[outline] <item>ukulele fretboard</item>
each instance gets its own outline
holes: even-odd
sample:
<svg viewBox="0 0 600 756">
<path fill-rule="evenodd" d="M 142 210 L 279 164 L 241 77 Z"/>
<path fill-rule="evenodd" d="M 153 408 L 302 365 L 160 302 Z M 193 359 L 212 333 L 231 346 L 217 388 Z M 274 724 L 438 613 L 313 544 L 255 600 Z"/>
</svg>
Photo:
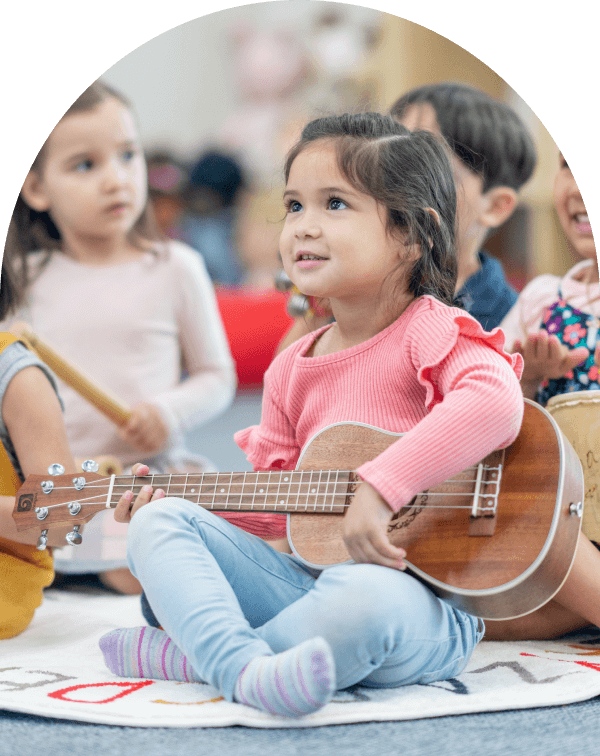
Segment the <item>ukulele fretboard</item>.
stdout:
<svg viewBox="0 0 600 756">
<path fill-rule="evenodd" d="M 155 490 L 161 488 L 167 496 L 184 498 L 205 508 L 220 511 L 264 511 L 288 513 L 296 511 L 342 513 L 348 504 L 348 497 L 353 493 L 356 475 L 350 471 L 328 470 L 312 471 L 286 471 L 226 473 L 180 474 L 169 475 L 159 474 L 146 476 L 142 478 L 133 476 L 116 476 L 107 496 L 107 507 L 114 508 L 125 491 L 132 490 L 136 496 L 143 485 L 150 484 Z M 86 484 L 85 495 L 90 498 L 95 487 L 100 485 L 102 481 Z M 104 488 L 109 489 L 105 482 Z"/>
</svg>

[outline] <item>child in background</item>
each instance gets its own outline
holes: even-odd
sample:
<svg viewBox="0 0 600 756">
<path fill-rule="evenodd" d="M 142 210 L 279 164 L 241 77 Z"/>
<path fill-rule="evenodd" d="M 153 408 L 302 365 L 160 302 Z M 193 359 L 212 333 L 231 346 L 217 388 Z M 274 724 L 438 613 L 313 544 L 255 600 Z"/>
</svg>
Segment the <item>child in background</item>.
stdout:
<svg viewBox="0 0 600 756">
<path fill-rule="evenodd" d="M 597 252 L 587 212 L 577 184 L 565 159 L 561 153 L 553 194 L 556 211 L 567 240 L 581 260 L 562 278 L 549 274 L 537 276 L 524 288 L 515 305 L 503 320 L 502 327 L 513 350 L 521 353 L 526 361 L 521 382 L 524 395 L 544 405 L 555 395 L 576 391 L 599 389 L 600 341 L 598 334 L 600 323 L 600 290 Z"/>
<path fill-rule="evenodd" d="M 235 237 L 237 217 L 236 210 L 240 195 L 246 184 L 241 165 L 230 156 L 215 150 L 204 152 L 192 167 L 187 184 L 183 190 L 185 209 L 179 221 L 177 231 L 180 238 L 200 253 L 213 282 L 230 286 L 240 285 L 245 275 L 238 251 Z"/>
<path fill-rule="evenodd" d="M 15 494 L 24 478 L 30 474 L 45 474 L 51 464 L 58 463 L 63 465 L 67 473 L 75 472 L 75 464 L 69 448 L 54 376 L 45 365 L 11 334 L 2 332 L 0 336 L 0 567 L 0 640 L 16 636 L 30 624 L 36 608 L 41 604 L 43 589 L 51 584 L 54 576 L 51 551 L 36 549 L 39 532 L 30 530 L 18 532 L 12 516 L 15 504 Z M 18 280 L 13 277 L 3 262 L 0 283 L 0 318 L 4 319 L 19 302 L 21 292 Z M 47 538 L 48 547 L 64 545 L 66 533 L 72 530 L 72 526 L 52 529 Z"/>
<path fill-rule="evenodd" d="M 425 129 L 442 136 L 452 149 L 451 162 L 457 187 L 457 218 L 458 226 L 456 242 L 458 270 L 456 289 L 456 300 L 489 331 L 498 326 L 517 299 L 517 294 L 506 278 L 500 262 L 482 249 L 489 233 L 503 224 L 517 208 L 519 191 L 531 176 L 536 165 L 536 152 L 533 140 L 522 120 L 509 106 L 470 86 L 456 83 L 438 83 L 411 90 L 396 101 L 389 112 L 408 129 Z M 329 316 L 318 315 L 307 322 L 299 318 L 279 347 L 280 351 L 302 335 L 328 322 Z"/>
<path fill-rule="evenodd" d="M 182 192 L 187 179 L 187 169 L 176 157 L 166 150 L 157 150 L 147 154 L 146 159 L 149 190 L 149 198 L 157 225 L 160 231 L 169 238 L 179 238 L 178 226 L 184 207 Z"/>
<path fill-rule="evenodd" d="M 344 518 L 344 542 L 355 563 L 334 566 L 321 572 L 245 533 L 193 503 L 170 497 L 144 505 L 149 494 L 123 496 L 114 514 L 126 521 L 133 510 L 128 539 L 129 565 L 142 584 L 161 629 L 144 627 L 112 631 L 99 641 L 107 664 L 118 675 L 208 681 L 226 697 L 277 715 L 298 717 L 320 709 L 337 689 L 356 684 L 381 688 L 446 679 L 462 671 L 483 633 L 483 623 L 435 596 L 425 585 L 403 572 L 405 552 L 387 541 L 388 520 L 416 494 L 464 469 L 496 448 L 510 444 L 518 433 L 524 409 L 519 383 L 521 358 L 504 353 L 502 333 L 489 334 L 465 311 L 452 307 L 456 276 L 453 244 L 456 203 L 455 185 L 444 146 L 429 132 L 410 132 L 389 116 L 368 113 L 319 119 L 310 123 L 286 160 L 285 221 L 279 245 L 286 272 L 302 292 L 329 299 L 336 322 L 302 338 L 275 359 L 266 374 L 261 424 L 236 433 L 236 441 L 257 470 L 295 469 L 302 448 L 318 431 L 338 421 L 354 421 L 405 434 L 380 455 L 357 469 L 361 482 Z"/>
<path fill-rule="evenodd" d="M 69 444 L 76 459 L 114 454 L 126 467 L 141 457 L 156 470 L 183 467 L 191 458 L 183 443 L 183 432 L 218 415 L 231 403 L 237 379 L 212 287 L 201 258 L 184 243 L 159 238 L 148 210 L 146 167 L 131 109 L 121 95 L 97 81 L 68 109 L 43 146 L 25 180 L 11 222 L 5 256 L 27 285 L 25 302 L 13 319 L 23 321 L 94 379 L 132 407 L 131 420 L 120 430 L 69 387 L 61 384 Z M 95 518 L 73 560 L 56 558 L 57 570 L 69 572 L 101 572 L 107 584 L 124 592 L 140 591 L 126 569 L 125 553 L 110 553 L 110 539 L 103 532 L 112 527 L 109 519 Z M 190 377 L 181 381 L 182 365 Z"/>
<path fill-rule="evenodd" d="M 600 315 L 600 292 L 597 254 L 591 228 L 584 203 L 571 171 L 564 157 L 559 155 L 559 168 L 554 187 L 554 202 L 561 225 L 570 244 L 582 260 L 562 278 L 551 275 L 539 275 L 523 289 L 515 305 L 502 322 L 501 327 L 506 333 L 507 344 L 524 357 L 524 368 L 521 382 L 524 395 L 544 405 L 552 396 L 572 391 L 599 389 L 598 368 L 600 361 L 598 326 Z M 590 623 L 600 626 L 600 553 L 582 532 L 573 566 L 565 583 L 554 599 L 535 612 L 518 619 L 487 623 L 486 637 L 493 640 L 506 640 L 551 638 L 581 628 Z"/>
<path fill-rule="evenodd" d="M 512 108 L 477 89 L 463 84 L 446 82 L 417 88 L 400 97 L 391 108 L 391 114 L 410 129 L 424 128 L 444 137 L 452 151 L 451 161 L 457 186 L 458 213 L 457 244 L 458 271 L 456 297 L 463 307 L 489 331 L 498 325 L 517 299 L 517 294 L 506 278 L 500 262 L 485 252 L 483 246 L 489 234 L 508 220 L 518 205 L 518 192 L 531 176 L 536 164 L 536 150 L 532 137 L 522 120 Z"/>
</svg>

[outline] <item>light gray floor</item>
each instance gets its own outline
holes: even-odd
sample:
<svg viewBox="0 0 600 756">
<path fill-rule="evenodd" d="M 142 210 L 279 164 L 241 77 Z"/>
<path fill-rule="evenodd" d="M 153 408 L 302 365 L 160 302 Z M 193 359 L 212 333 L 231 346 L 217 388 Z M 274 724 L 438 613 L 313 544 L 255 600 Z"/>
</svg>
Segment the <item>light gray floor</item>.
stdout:
<svg viewBox="0 0 600 756">
<path fill-rule="evenodd" d="M 300 730 L 259 730 L 241 727 L 214 729 L 142 729 L 63 721 L 0 711 L 0 756 L 139 756 L 280 756 L 427 756 L 595 756 L 600 753 L 600 697 L 569 706 L 450 717 L 403 722 L 369 723 Z M 188 437 L 191 450 L 208 456 L 224 472 L 251 469 L 233 441 L 234 431 L 260 422 L 260 393 L 239 394 L 229 412 Z"/>
<path fill-rule="evenodd" d="M 214 462 L 220 471 L 244 471 L 252 469 L 244 454 L 234 442 L 233 435 L 237 431 L 260 422 L 262 392 L 256 390 L 250 391 L 238 392 L 233 404 L 224 414 L 190 434 L 185 438 L 190 451 L 204 455 Z"/>
</svg>

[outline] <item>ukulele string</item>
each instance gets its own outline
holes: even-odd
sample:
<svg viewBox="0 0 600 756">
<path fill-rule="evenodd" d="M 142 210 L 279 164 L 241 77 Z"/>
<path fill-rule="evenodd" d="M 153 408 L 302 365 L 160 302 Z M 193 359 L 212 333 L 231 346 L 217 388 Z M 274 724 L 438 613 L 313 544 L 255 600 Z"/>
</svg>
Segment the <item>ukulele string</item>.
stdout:
<svg viewBox="0 0 600 756">
<path fill-rule="evenodd" d="M 333 507 L 347 509 L 351 504 L 346 503 L 346 499 L 351 499 L 356 495 L 353 493 L 341 492 L 330 495 L 331 501 L 320 504 L 308 505 L 304 508 L 288 503 L 290 509 L 283 513 L 292 513 L 296 512 L 313 513 L 325 512 L 334 513 Z M 417 493 L 417 496 L 428 496 L 428 501 L 424 503 L 409 503 L 401 506 L 399 510 L 420 507 L 430 509 L 472 509 L 472 504 L 466 505 L 436 505 L 429 502 L 429 497 L 440 496 L 467 497 L 472 496 L 472 492 L 458 492 L 454 493 L 434 492 Z M 210 511 L 243 511 L 248 512 L 278 511 L 276 502 L 270 505 L 266 500 L 255 509 L 253 504 L 245 504 L 241 500 L 244 496 L 250 496 L 250 494 L 238 493 L 240 494 L 230 494 L 229 499 L 233 496 L 240 496 L 240 502 L 236 506 L 249 508 L 237 510 L 228 509 L 228 503 L 211 502 L 206 508 Z M 83 499 L 73 499 L 73 502 L 79 503 L 82 507 L 96 505 L 105 501 L 105 496 L 100 493 Z M 479 508 L 483 511 L 492 510 L 493 506 L 485 506 L 486 498 L 493 501 L 497 498 L 495 494 L 480 494 L 479 499 L 485 504 Z M 45 506 L 48 510 L 63 506 L 68 502 Z M 121 497 L 114 502 L 111 497 L 110 504 L 116 506 Z M 339 503 L 334 502 L 336 497 L 341 497 L 344 501 Z M 285 500 L 280 500 L 280 505 L 286 506 Z M 265 510 L 265 506 L 274 507 L 274 509 Z M 191 502 L 202 506 L 201 501 Z M 198 496 L 210 496 L 209 492 Z M 182 495 L 176 498 L 184 498 Z"/>
</svg>

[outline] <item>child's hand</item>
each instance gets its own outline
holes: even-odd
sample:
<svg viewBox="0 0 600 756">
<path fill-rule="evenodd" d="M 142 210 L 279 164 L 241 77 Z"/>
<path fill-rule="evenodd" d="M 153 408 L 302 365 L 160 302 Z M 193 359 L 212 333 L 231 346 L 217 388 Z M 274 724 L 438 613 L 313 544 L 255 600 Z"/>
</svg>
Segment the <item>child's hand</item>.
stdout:
<svg viewBox="0 0 600 756">
<path fill-rule="evenodd" d="M 161 489 L 157 489 L 153 494 L 152 487 L 148 485 L 142 488 L 132 505 L 133 495 L 133 491 L 126 491 L 120 499 L 114 511 L 114 518 L 117 522 L 128 523 L 139 508 L 151 501 L 165 497 L 165 492 Z M 137 476 L 144 476 L 148 474 L 149 470 L 148 466 L 138 463 L 132 467 L 133 474 Z"/>
<path fill-rule="evenodd" d="M 146 454 L 155 454 L 162 450 L 168 438 L 168 429 L 157 407 L 149 403 L 141 403 L 132 408 L 130 418 L 127 424 L 120 429 L 119 436 L 136 449 Z"/>
<path fill-rule="evenodd" d="M 372 486 L 363 481 L 359 486 L 352 502 L 348 509 L 344 518 L 344 541 L 347 549 L 355 562 L 376 564 L 401 570 L 406 569 L 402 559 L 407 555 L 403 549 L 394 546 L 388 541 L 387 530 L 391 518 L 392 512 L 385 501 Z"/>
<path fill-rule="evenodd" d="M 556 335 L 550 335 L 545 331 L 541 331 L 528 337 L 524 344 L 520 341 L 515 342 L 513 351 L 522 354 L 524 361 L 524 368 L 521 380 L 524 395 L 532 399 L 540 383 L 545 379 L 554 379 L 561 378 L 568 372 L 587 359 L 590 351 L 585 347 L 579 347 L 571 349 L 561 343 Z"/>
</svg>

